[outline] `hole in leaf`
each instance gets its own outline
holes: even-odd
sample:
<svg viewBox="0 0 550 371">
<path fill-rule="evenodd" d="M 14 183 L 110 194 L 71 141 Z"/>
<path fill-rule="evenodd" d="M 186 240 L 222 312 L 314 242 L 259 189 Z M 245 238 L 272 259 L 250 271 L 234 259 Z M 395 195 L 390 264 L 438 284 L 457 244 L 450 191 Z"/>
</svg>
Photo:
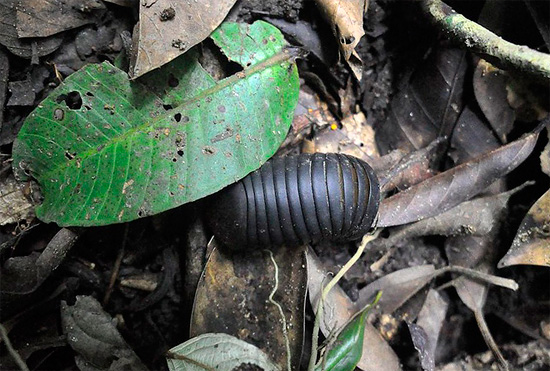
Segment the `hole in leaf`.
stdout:
<svg viewBox="0 0 550 371">
<path fill-rule="evenodd" d="M 174 116 L 174 118 L 176 122 L 180 122 L 182 118 L 182 117 L 181 113 L 176 113 Z"/>
<path fill-rule="evenodd" d="M 57 103 L 65 102 L 68 108 L 75 110 L 80 109 L 82 106 L 82 99 L 80 93 L 76 91 L 72 91 L 72 92 L 58 96 L 56 100 Z"/>
<path fill-rule="evenodd" d="M 170 74 L 168 78 L 168 85 L 173 88 L 177 87 L 179 84 L 179 79 L 178 79 L 172 74 Z"/>
<path fill-rule="evenodd" d="M 92 92 L 88 91 L 87 93 L 86 91 L 86 96 L 93 97 L 95 96 Z"/>
<path fill-rule="evenodd" d="M 167 104 L 163 104 L 163 108 L 167 111 L 171 110 L 173 108 L 172 105 Z"/>
<path fill-rule="evenodd" d="M 173 159 L 172 157 L 172 162 L 177 162 L 177 158 L 175 156 Z"/>
<path fill-rule="evenodd" d="M 178 150 L 177 153 L 179 156 L 183 156 L 184 152 L 183 150 Z"/>
</svg>

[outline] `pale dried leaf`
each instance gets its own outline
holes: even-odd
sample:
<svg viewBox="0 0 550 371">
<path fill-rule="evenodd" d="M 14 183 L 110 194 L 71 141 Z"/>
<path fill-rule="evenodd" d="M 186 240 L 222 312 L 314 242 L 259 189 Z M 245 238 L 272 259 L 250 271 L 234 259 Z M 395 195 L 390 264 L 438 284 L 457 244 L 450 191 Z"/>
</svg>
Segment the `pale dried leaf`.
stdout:
<svg viewBox="0 0 550 371">
<path fill-rule="evenodd" d="M 189 1 L 175 2 L 167 0 L 145 0 L 140 2 L 140 22 L 135 26 L 130 71 L 130 77 L 134 79 L 169 62 L 206 38 L 224 19 L 236 0 L 196 1 Z"/>
<path fill-rule="evenodd" d="M 62 300 L 61 307 L 61 316 L 63 331 L 67 338 L 68 343 L 78 355 L 76 357 L 77 364 L 84 365 L 90 370 L 116 370 L 125 369 L 138 371 L 147 369 L 131 348 L 121 336 L 110 315 L 104 311 L 99 302 L 91 296 L 77 296 L 75 304 L 71 306 Z"/>
<path fill-rule="evenodd" d="M 331 25 L 333 32 L 339 43 L 341 53 L 344 59 L 349 65 L 357 79 L 361 79 L 362 73 L 362 62 L 355 49 L 364 34 L 363 21 L 363 16 L 368 8 L 368 0 L 317 0 L 317 4 L 325 17 Z"/>
<path fill-rule="evenodd" d="M 499 268 L 515 265 L 523 264 L 528 265 L 537 265 L 550 267 L 550 190 L 548 190 L 536 201 L 524 218 L 513 241 L 511 248 L 498 264 Z"/>
<path fill-rule="evenodd" d="M 32 204 L 27 199 L 23 193 L 22 185 L 17 182 L 16 181 L 13 176 L 8 176 L 0 185 L 0 225 L 4 225 L 12 223 L 16 223 L 34 218 L 34 209 Z"/>
</svg>

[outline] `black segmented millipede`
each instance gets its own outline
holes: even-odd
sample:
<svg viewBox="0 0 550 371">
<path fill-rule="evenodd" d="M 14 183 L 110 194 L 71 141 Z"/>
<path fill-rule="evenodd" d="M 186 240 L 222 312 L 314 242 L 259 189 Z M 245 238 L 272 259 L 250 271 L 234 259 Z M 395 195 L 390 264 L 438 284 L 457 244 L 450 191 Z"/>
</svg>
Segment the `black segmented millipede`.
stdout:
<svg viewBox="0 0 550 371">
<path fill-rule="evenodd" d="M 216 238 L 228 247 L 239 249 L 254 247 L 265 247 L 285 245 L 294 246 L 319 241 L 323 239 L 340 242 L 359 239 L 371 229 L 377 215 L 380 195 L 378 180 L 372 168 L 365 162 L 352 156 L 333 153 L 324 154 L 318 153 L 272 158 L 259 169 L 215 195 L 211 204 L 209 220 Z"/>
</svg>

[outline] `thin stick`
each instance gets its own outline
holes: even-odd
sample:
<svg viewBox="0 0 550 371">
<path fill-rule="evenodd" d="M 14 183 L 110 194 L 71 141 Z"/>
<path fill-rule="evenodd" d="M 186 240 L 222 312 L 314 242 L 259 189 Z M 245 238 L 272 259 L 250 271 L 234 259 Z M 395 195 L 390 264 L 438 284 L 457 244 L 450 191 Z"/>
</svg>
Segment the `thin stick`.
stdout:
<svg viewBox="0 0 550 371">
<path fill-rule="evenodd" d="M 490 332 L 481 310 L 478 309 L 474 311 L 475 318 L 481 333 L 487 345 L 497 359 L 500 370 L 504 371 L 508 371 L 509 367 L 507 362 L 500 351 Z"/>
<path fill-rule="evenodd" d="M 111 275 L 109 285 L 105 293 L 103 301 L 103 308 L 107 305 L 109 301 L 118 277 L 122 260 L 125 252 L 125 248 L 127 241 L 129 229 L 129 224 L 127 223 L 125 227 L 124 235 L 122 245 L 117 256 Z"/>
<path fill-rule="evenodd" d="M 19 368 L 23 371 L 29 371 L 28 367 L 17 351 L 14 349 L 8 336 L 8 334 L 5 328 L 1 323 L 0 326 L 0 335 L 5 344 L 5 346 L 11 356 Z"/>
</svg>

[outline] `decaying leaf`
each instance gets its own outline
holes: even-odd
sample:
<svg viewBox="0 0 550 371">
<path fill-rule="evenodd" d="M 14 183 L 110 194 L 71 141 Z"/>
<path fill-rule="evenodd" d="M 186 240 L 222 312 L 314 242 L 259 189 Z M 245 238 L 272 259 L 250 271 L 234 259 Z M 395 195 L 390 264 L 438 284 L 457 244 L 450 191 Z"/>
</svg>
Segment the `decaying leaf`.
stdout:
<svg viewBox="0 0 550 371">
<path fill-rule="evenodd" d="M 419 353 L 422 367 L 424 371 L 431 371 L 435 369 L 435 353 L 440 331 L 446 316 L 448 305 L 447 301 L 436 290 L 430 289 L 417 319 L 416 324 L 408 323 L 414 345 Z"/>
<path fill-rule="evenodd" d="M 47 37 L 63 31 L 79 27 L 83 25 L 96 22 L 105 9 L 105 5 L 98 0 L 51 0 L 45 1 L 23 0 L 19 0 L 16 17 L 17 21 L 17 34 L 19 38 L 43 37 Z"/>
<path fill-rule="evenodd" d="M 363 21 L 363 16 L 368 8 L 368 0 L 317 0 L 318 5 L 325 17 L 331 25 L 333 32 L 339 43 L 341 53 L 344 59 L 350 66 L 356 78 L 360 80 L 362 76 L 362 62 L 359 56 L 355 51 L 355 48 L 364 34 Z"/>
<path fill-rule="evenodd" d="M 366 322 L 364 336 L 362 356 L 357 367 L 364 371 L 376 371 L 380 370 L 395 371 L 401 370 L 400 362 L 396 354 L 374 326 Z M 323 317 L 320 322 L 320 328 L 322 333 L 327 337 L 333 332 L 345 324 L 361 307 L 357 306 L 347 295 L 339 285 L 335 285 L 328 293 L 324 303 Z M 323 287 L 330 281 L 330 278 L 313 250 L 309 249 L 307 254 L 308 274 L 308 283 L 309 299 L 313 308 L 317 308 Z"/>
<path fill-rule="evenodd" d="M 379 125 L 376 129 L 377 142 L 382 154 L 386 154 L 390 151 L 396 149 L 411 151 L 425 147 L 439 136 L 450 136 L 463 106 L 463 96 L 464 82 L 467 65 L 466 53 L 462 50 L 453 48 L 438 48 L 422 63 L 402 89 L 395 96 L 391 102 L 387 120 Z"/>
<path fill-rule="evenodd" d="M 17 0 L 3 0 L 0 4 L 0 44 L 4 45 L 8 50 L 14 54 L 23 58 L 31 59 L 38 64 L 38 57 L 50 54 L 59 48 L 63 40 L 62 36 L 56 35 L 45 38 L 34 38 L 22 40 L 18 38 L 15 21 L 16 17 L 16 10 Z"/>
<path fill-rule="evenodd" d="M 74 357 L 79 369 L 96 370 L 113 370 L 129 369 L 138 371 L 147 370 L 145 366 L 122 337 L 109 314 L 105 312 L 98 301 L 90 296 L 77 296 L 75 304 L 71 306 L 62 300 L 61 307 L 61 315 L 63 330 L 67 337 L 68 344 L 79 354 Z"/>
<path fill-rule="evenodd" d="M 167 0 L 146 0 L 139 3 L 140 21 L 135 28 L 134 33 L 130 70 L 130 77 L 134 79 L 169 62 L 203 40 L 218 27 L 234 4 L 236 0 L 195 1 L 175 2 Z"/>
<path fill-rule="evenodd" d="M 9 176 L 0 183 L 0 225 L 4 225 L 12 223 L 17 223 L 21 221 L 30 219 L 34 217 L 33 205 L 28 201 L 23 192 L 22 185 L 15 180 L 13 176 Z"/>
<path fill-rule="evenodd" d="M 377 226 L 390 226 L 408 223 L 439 214 L 471 198 L 484 190 L 495 181 L 513 170 L 527 158 L 535 146 L 538 136 L 538 132 L 534 132 L 504 146 L 478 157 L 473 160 L 455 167 L 382 201 L 380 208 L 380 218 Z"/>
<path fill-rule="evenodd" d="M 225 254 L 216 249 L 211 253 L 197 288 L 191 321 L 191 337 L 207 333 L 224 333 L 237 336 L 241 339 L 262 349 L 276 364 L 287 365 L 286 343 L 290 346 L 291 354 L 290 365 L 299 366 L 303 336 L 303 316 L 307 279 L 306 263 L 303 250 L 295 248 L 279 248 L 272 256 L 266 251 L 257 251 L 241 254 Z"/>
<path fill-rule="evenodd" d="M 498 268 L 521 264 L 546 266 L 550 268 L 550 190 L 548 190 L 536 201 L 524 218 L 513 241 L 511 248 L 498 264 Z"/>
<path fill-rule="evenodd" d="M 507 143 L 506 138 L 513 126 L 515 119 L 515 112 L 510 106 L 507 99 L 507 90 L 506 88 L 508 77 L 505 72 L 493 66 L 482 58 L 478 63 L 475 70 L 473 80 L 474 93 L 479 106 L 490 124 L 493 130 L 498 136 L 502 143 Z"/>
<path fill-rule="evenodd" d="M 421 236 L 434 235 L 452 236 L 465 235 L 481 236 L 486 235 L 499 225 L 498 223 L 502 217 L 503 213 L 506 209 L 509 198 L 524 187 L 519 187 L 504 193 L 477 198 L 462 203 L 441 214 L 415 222 L 414 223 L 393 229 L 389 237 L 385 239 L 378 239 L 374 241 L 374 245 L 378 248 L 382 246 L 392 246 L 404 240 Z M 456 247 L 463 254 L 467 246 Z"/>
<path fill-rule="evenodd" d="M 6 54 L 3 50 L 0 50 L 0 123 L 3 123 L 0 126 L 0 142 L 2 145 L 5 144 L 3 138 L 5 136 L 4 131 L 4 123 L 3 119 L 4 115 L 4 108 L 8 83 L 9 65 L 9 60 Z"/>
<path fill-rule="evenodd" d="M 193 338 L 169 350 L 167 356 L 168 367 L 170 371 L 202 371 L 207 370 L 230 371 L 237 369 L 243 365 L 250 367 L 255 366 L 265 371 L 278 371 L 280 368 L 270 360 L 268 356 L 261 350 L 255 346 L 244 341 L 236 337 L 223 333 L 208 333 Z"/>
</svg>

